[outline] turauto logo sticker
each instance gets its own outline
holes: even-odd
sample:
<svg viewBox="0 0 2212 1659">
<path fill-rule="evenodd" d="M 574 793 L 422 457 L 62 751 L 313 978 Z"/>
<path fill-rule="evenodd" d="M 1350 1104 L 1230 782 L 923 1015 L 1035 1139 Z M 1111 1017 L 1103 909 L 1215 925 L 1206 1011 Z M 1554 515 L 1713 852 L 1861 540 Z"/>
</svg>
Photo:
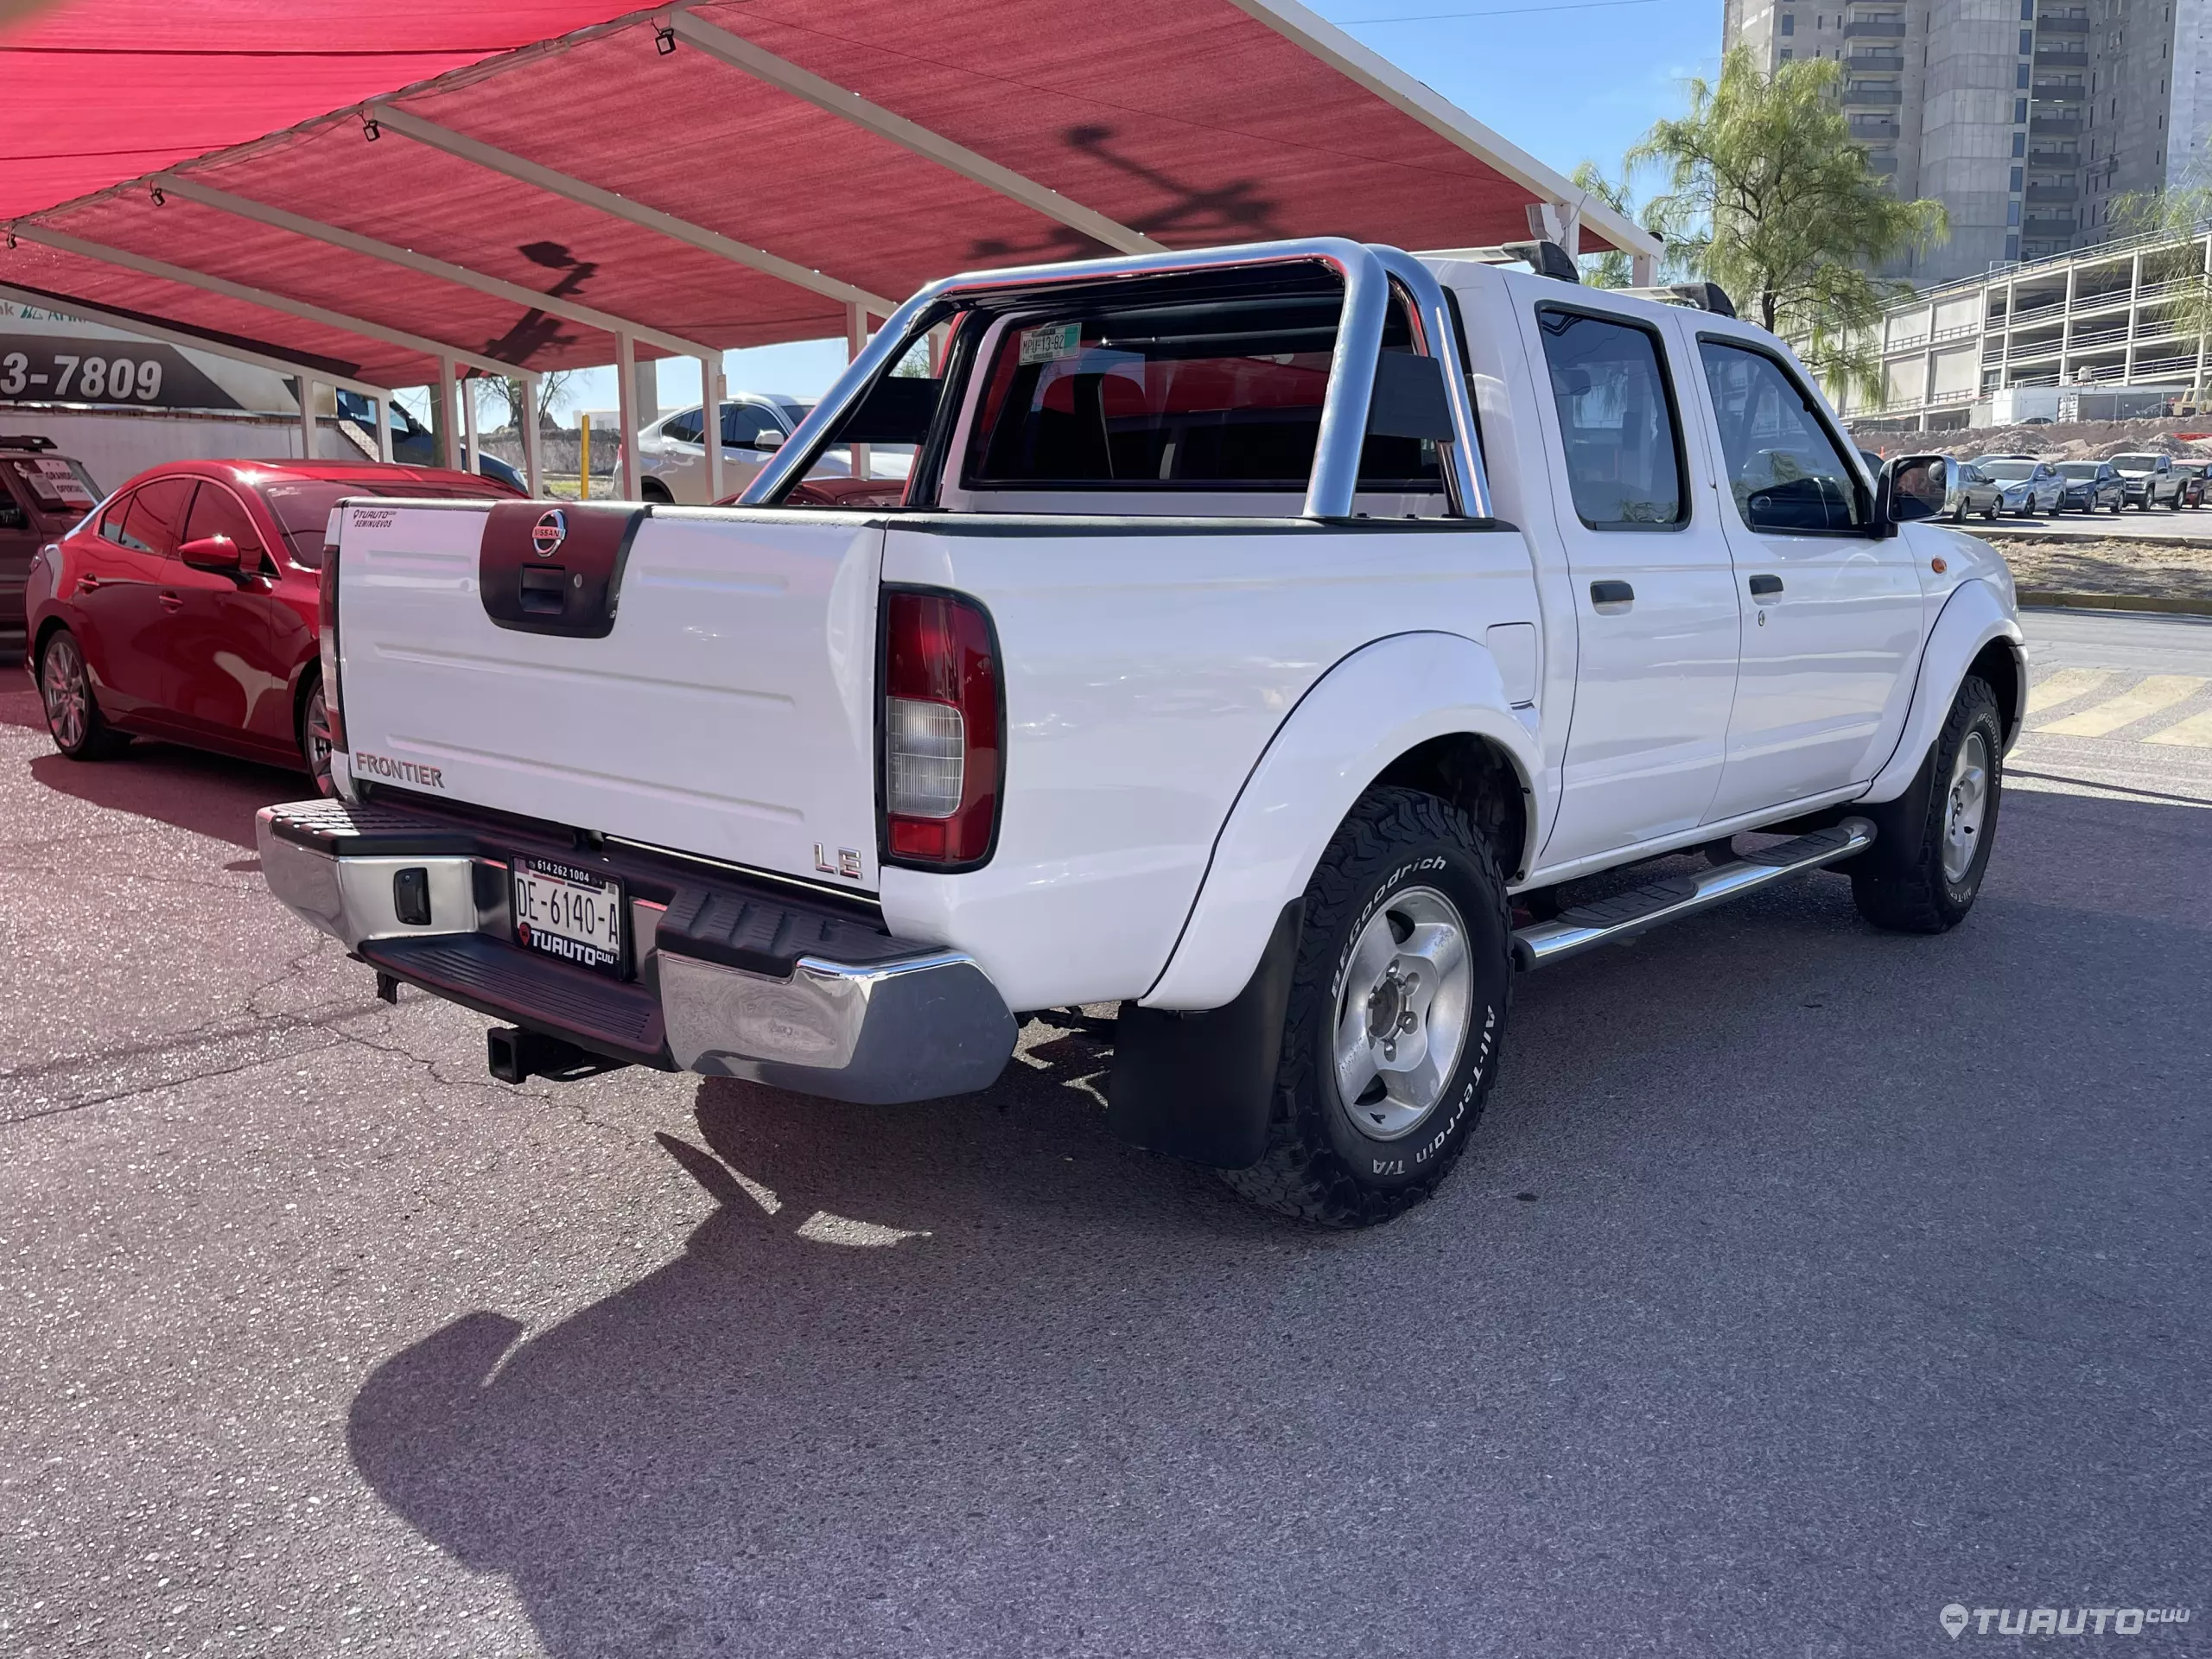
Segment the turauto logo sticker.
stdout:
<svg viewBox="0 0 2212 1659">
<path fill-rule="evenodd" d="M 1936 1616 L 1942 1629 L 1955 1642 L 1973 1624 L 1974 1635 L 2029 1636 L 2140 1636 L 2149 1627 L 2189 1624 L 2194 1610 L 2184 1608 L 2101 1607 L 1973 1608 L 1955 1601 L 1942 1607 Z"/>
</svg>

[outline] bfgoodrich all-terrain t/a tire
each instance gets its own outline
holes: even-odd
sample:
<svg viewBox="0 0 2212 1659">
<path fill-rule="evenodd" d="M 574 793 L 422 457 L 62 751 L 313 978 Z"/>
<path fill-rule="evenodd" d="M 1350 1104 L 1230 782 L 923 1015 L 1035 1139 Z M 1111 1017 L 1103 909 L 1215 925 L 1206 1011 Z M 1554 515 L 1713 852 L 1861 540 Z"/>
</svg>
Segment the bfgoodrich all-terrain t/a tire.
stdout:
<svg viewBox="0 0 2212 1659">
<path fill-rule="evenodd" d="M 1995 693 L 1984 679 L 1970 675 L 1961 683 L 1946 721 L 1924 760 L 1923 772 L 1902 797 L 1871 812 L 1878 826 L 1877 843 L 1849 865 L 1855 903 L 1865 919 L 1885 930 L 1923 933 L 1943 932 L 1964 918 L 1976 900 L 1994 839 L 2002 794 L 2003 725 Z"/>
<path fill-rule="evenodd" d="M 1349 1228 L 1382 1223 L 1429 1196 L 1464 1152 L 1495 1076 L 1512 983 L 1509 908 L 1503 878 L 1490 849 L 1464 813 L 1427 792 L 1391 785 L 1371 791 L 1355 805 L 1325 852 L 1307 891 L 1276 1082 L 1277 1109 L 1267 1153 L 1254 1167 L 1224 1173 L 1238 1192 L 1270 1209 L 1324 1225 Z"/>
</svg>

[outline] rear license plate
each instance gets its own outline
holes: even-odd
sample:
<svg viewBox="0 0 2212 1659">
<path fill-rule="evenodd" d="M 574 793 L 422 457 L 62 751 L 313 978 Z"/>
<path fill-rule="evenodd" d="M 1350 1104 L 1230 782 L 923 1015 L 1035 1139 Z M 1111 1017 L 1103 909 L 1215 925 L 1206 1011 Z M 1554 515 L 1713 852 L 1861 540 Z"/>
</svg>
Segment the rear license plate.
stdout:
<svg viewBox="0 0 2212 1659">
<path fill-rule="evenodd" d="M 515 856 L 511 863 L 514 940 L 522 946 L 618 979 L 623 976 L 626 960 L 623 892 L 620 880 L 550 861 Z"/>
</svg>

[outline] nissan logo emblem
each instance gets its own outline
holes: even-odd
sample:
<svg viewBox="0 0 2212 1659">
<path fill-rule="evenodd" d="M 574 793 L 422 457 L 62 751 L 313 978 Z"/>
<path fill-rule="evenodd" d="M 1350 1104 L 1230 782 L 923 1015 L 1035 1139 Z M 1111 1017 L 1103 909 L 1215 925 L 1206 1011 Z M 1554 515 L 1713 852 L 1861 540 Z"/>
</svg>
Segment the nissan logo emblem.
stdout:
<svg viewBox="0 0 2212 1659">
<path fill-rule="evenodd" d="M 568 531 L 565 512 L 559 508 L 546 511 L 536 522 L 531 531 L 531 544 L 539 557 L 550 557 L 564 543 Z"/>
</svg>

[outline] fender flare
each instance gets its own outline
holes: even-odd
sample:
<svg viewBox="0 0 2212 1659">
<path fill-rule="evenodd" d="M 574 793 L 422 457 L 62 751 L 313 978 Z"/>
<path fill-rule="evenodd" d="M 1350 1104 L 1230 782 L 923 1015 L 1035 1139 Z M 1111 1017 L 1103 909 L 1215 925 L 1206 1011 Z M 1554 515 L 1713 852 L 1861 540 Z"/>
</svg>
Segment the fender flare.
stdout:
<svg viewBox="0 0 2212 1659">
<path fill-rule="evenodd" d="M 1509 758 L 1527 791 L 1541 765 L 1535 739 L 1510 707 L 1496 660 L 1485 646 L 1457 634 L 1422 632 L 1389 636 L 1349 654 L 1316 682 L 1280 725 L 1230 808 L 1170 962 L 1140 1004 L 1147 1008 L 1187 1011 L 1222 1007 L 1235 1000 L 1249 982 L 1286 906 L 1300 898 L 1327 843 L 1363 791 L 1398 758 L 1433 738 L 1468 734 L 1489 741 Z M 1505 849 L 1517 868 L 1538 840 L 1535 796 L 1529 794 L 1526 828 L 1530 847 Z"/>
<path fill-rule="evenodd" d="M 1895 750 L 1859 799 L 1870 804 L 1894 800 L 1909 787 L 1949 711 L 1961 681 L 1978 656 L 1993 640 L 2004 640 L 2015 658 L 2015 708 L 2009 712 L 2008 730 L 2016 738 L 2024 722 L 2028 678 L 2023 652 L 2024 636 L 2015 616 L 1989 582 L 1973 578 L 1961 582 L 1943 606 L 1924 649 L 1906 718 Z"/>
</svg>

